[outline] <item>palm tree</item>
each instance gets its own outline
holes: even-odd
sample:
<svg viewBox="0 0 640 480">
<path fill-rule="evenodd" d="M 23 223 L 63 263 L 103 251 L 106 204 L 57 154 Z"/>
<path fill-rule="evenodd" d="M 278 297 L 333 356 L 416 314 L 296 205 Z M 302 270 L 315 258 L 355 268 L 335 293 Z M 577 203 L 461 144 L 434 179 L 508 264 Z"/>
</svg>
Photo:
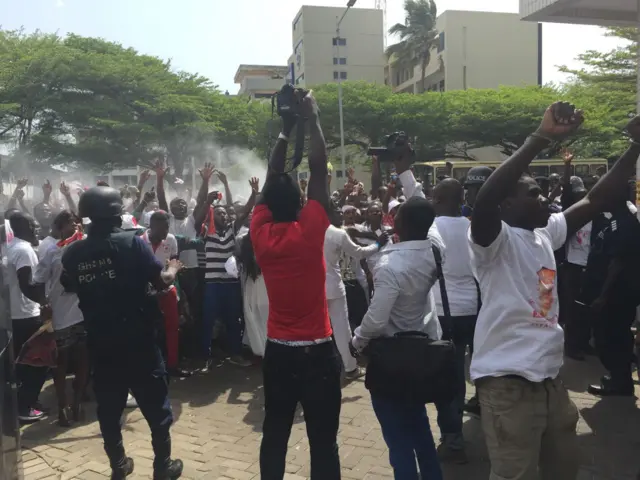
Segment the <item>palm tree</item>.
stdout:
<svg viewBox="0 0 640 480">
<path fill-rule="evenodd" d="M 420 64 L 421 70 L 421 81 L 422 91 L 425 91 L 425 81 L 426 69 L 430 62 L 432 49 L 437 47 L 439 34 L 436 28 L 437 7 L 434 0 L 405 0 L 404 8 L 406 13 L 405 25 L 399 23 L 389 28 L 389 33 L 393 35 L 397 34 L 401 41 L 388 47 L 385 53 L 394 68 L 414 68 Z"/>
</svg>

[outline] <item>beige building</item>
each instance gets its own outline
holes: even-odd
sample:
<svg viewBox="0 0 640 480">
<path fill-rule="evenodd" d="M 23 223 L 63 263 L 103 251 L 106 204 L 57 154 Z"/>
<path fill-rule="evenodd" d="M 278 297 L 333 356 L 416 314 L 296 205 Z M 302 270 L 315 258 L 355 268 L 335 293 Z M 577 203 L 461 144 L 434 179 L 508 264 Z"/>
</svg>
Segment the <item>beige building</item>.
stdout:
<svg viewBox="0 0 640 480">
<path fill-rule="evenodd" d="M 439 45 L 432 51 L 431 61 L 426 70 L 425 91 L 436 91 L 464 90 L 470 88 L 496 88 L 502 85 L 510 86 L 537 85 L 542 83 L 542 59 L 541 26 L 534 23 L 521 22 L 519 14 L 448 10 L 437 18 L 437 28 L 439 32 Z M 413 71 L 409 69 L 397 69 L 387 66 L 385 70 L 385 83 L 392 86 L 395 92 L 412 93 L 421 93 L 421 67 L 417 66 Z"/>
<path fill-rule="evenodd" d="M 636 26 L 640 22 L 639 15 L 638 0 L 520 0 L 520 12 L 522 19 L 527 21 L 593 25 L 612 26 Z"/>
<path fill-rule="evenodd" d="M 285 84 L 288 71 L 288 66 L 256 65 L 243 65 L 239 66 L 234 79 L 235 84 L 240 84 L 238 95 L 248 96 L 251 100 L 269 98 Z"/>
<path fill-rule="evenodd" d="M 384 53 L 383 10 L 372 9 L 352 8 L 345 17 L 340 27 L 340 39 L 336 38 L 336 28 L 337 22 L 344 12 L 345 8 L 313 6 L 303 6 L 292 22 L 292 39 L 293 55 L 289 65 L 289 75 L 296 85 L 305 87 L 337 81 L 355 81 L 359 80 L 382 84 L 384 80 L 384 68 L 386 61 Z"/>
</svg>

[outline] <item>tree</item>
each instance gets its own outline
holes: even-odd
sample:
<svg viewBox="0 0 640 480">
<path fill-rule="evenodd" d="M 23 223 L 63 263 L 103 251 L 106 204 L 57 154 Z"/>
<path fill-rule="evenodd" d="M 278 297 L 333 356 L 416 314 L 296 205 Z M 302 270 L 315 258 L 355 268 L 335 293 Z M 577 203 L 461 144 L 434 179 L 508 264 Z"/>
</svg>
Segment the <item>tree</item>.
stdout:
<svg viewBox="0 0 640 480">
<path fill-rule="evenodd" d="M 602 156 L 607 157 L 619 154 L 624 148 L 624 140 L 618 132 L 626 124 L 629 115 L 636 111 L 637 73 L 637 38 L 638 32 L 636 28 L 609 28 L 605 35 L 627 40 L 624 45 L 608 52 L 588 51 L 577 57 L 585 66 L 579 69 L 570 69 L 564 65 L 560 70 L 571 75 L 569 82 L 559 88 L 564 96 L 583 108 L 586 113 L 587 125 L 591 125 L 589 138 L 582 138 L 578 145 L 584 156 Z"/>
<path fill-rule="evenodd" d="M 397 34 L 400 38 L 400 42 L 387 48 L 386 54 L 393 67 L 408 68 L 414 69 L 418 64 L 421 68 L 421 83 L 422 91 L 425 91 L 425 80 L 426 70 L 431 60 L 431 52 L 438 44 L 438 32 L 436 28 L 437 8 L 435 0 L 405 0 L 404 6 L 406 14 L 405 24 L 398 23 L 389 29 L 389 33 L 393 35 Z"/>
</svg>

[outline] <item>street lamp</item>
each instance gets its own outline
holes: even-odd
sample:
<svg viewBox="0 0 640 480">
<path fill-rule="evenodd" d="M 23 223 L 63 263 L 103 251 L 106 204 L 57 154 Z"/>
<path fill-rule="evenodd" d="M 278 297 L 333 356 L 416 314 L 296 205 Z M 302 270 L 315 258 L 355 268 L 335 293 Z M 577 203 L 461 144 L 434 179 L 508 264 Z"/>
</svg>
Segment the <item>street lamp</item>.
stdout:
<svg viewBox="0 0 640 480">
<path fill-rule="evenodd" d="M 341 151 L 341 162 L 342 176 L 346 175 L 346 155 L 345 148 L 344 129 L 342 88 L 341 77 L 341 72 L 339 69 L 337 78 L 338 82 L 338 99 L 339 113 L 340 129 Z M 340 26 L 351 7 L 353 7 L 357 0 L 348 0 L 347 7 L 341 17 L 338 19 L 336 27 L 336 41 L 335 39 L 336 46 L 337 64 L 340 65 Z"/>
</svg>

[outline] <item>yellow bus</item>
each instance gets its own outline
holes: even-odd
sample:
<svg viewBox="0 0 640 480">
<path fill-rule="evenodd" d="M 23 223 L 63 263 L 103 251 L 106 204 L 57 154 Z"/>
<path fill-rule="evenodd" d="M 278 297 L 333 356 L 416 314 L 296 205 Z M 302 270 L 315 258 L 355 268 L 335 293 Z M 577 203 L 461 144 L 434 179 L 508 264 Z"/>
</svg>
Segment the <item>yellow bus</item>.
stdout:
<svg viewBox="0 0 640 480">
<path fill-rule="evenodd" d="M 449 161 L 442 160 L 440 161 L 418 162 L 414 163 L 415 171 L 418 176 L 423 179 L 434 185 L 437 184 L 437 178 L 447 174 L 463 183 L 468 172 L 472 167 L 485 166 L 494 168 L 500 165 L 503 161 L 485 162 L 453 159 Z M 595 175 L 603 175 L 608 169 L 607 159 L 575 159 L 572 163 L 572 175 L 583 178 Z M 529 173 L 534 177 L 547 177 L 552 174 L 556 173 L 562 176 L 564 171 L 564 163 L 562 159 L 537 159 L 532 162 L 529 168 Z M 451 174 L 446 163 L 452 163 Z"/>
</svg>

